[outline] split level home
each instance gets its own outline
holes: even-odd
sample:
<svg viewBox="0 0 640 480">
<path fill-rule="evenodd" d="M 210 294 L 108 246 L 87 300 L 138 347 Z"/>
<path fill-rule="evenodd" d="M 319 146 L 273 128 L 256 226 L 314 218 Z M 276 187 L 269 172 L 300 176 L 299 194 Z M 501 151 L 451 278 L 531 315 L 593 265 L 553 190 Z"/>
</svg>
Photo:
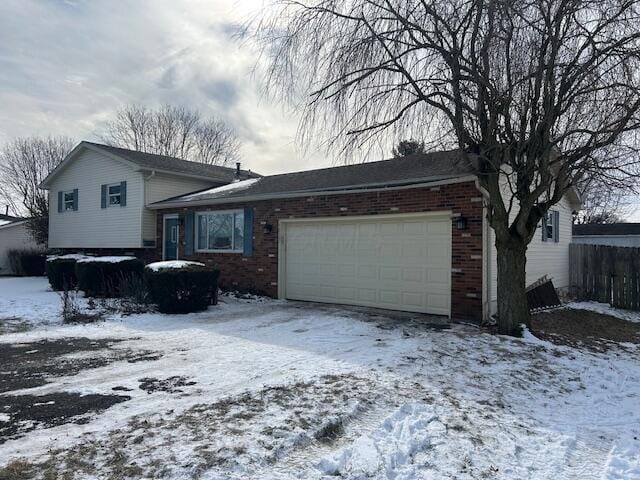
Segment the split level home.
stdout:
<svg viewBox="0 0 640 480">
<path fill-rule="evenodd" d="M 482 192 L 473 173 L 456 151 L 438 152 L 344 166 L 263 177 L 245 170 L 210 167 L 177 159 L 82 142 L 42 184 L 50 193 L 50 248 L 89 253 L 132 253 L 149 260 L 170 259 L 196 260 L 220 269 L 222 286 L 287 299 L 365 306 L 478 320 L 489 317 L 496 309 L 496 258 L 493 233 L 486 220 Z M 572 213 L 580 207 L 578 196 L 570 192 L 548 215 L 528 249 L 527 282 L 532 282 L 547 274 L 561 290 L 569 286 L 569 245 L 572 235 Z"/>
</svg>

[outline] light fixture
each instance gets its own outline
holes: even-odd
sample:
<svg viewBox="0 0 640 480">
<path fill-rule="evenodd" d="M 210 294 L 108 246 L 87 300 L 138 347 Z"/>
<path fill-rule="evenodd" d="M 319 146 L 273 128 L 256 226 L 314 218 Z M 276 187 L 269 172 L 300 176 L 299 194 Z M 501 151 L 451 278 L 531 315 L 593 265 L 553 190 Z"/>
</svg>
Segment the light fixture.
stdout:
<svg viewBox="0 0 640 480">
<path fill-rule="evenodd" d="M 268 234 L 272 233 L 273 227 L 271 224 L 267 223 L 263 225 L 263 233 Z"/>
<path fill-rule="evenodd" d="M 458 216 L 455 221 L 457 229 L 460 230 L 466 230 L 468 225 L 468 223 L 467 218 L 463 216 Z"/>
</svg>

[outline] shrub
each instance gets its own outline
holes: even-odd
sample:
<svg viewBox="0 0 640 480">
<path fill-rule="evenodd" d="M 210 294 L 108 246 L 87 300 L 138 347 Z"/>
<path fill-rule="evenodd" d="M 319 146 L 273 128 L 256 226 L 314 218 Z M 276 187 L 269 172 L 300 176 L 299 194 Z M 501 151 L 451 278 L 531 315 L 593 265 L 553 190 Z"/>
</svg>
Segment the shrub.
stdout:
<svg viewBox="0 0 640 480">
<path fill-rule="evenodd" d="M 147 267 L 145 271 L 145 282 L 152 300 L 156 303 L 160 312 L 165 313 L 187 313 L 205 310 L 216 299 L 217 285 L 219 271 L 202 265 L 191 263 L 177 268 Z"/>
<path fill-rule="evenodd" d="M 65 255 L 61 256 L 56 256 L 48 258 L 46 262 L 46 273 L 50 284 L 53 290 L 58 291 L 62 291 L 68 288 L 74 288 L 77 284 L 77 280 L 75 272 L 75 267 L 77 260 L 84 257 L 77 255 Z"/>
<path fill-rule="evenodd" d="M 14 273 L 21 276 L 40 276 L 44 275 L 45 271 L 46 256 L 41 250 L 33 249 L 16 249 L 7 251 L 10 267 Z"/>
<path fill-rule="evenodd" d="M 75 271 L 78 283 L 78 288 L 86 293 L 85 295 L 91 297 L 116 297 L 120 295 L 120 284 L 123 277 L 136 276 L 141 277 L 143 272 L 144 266 L 141 261 L 133 257 L 88 257 L 78 261 L 75 267 Z"/>
</svg>

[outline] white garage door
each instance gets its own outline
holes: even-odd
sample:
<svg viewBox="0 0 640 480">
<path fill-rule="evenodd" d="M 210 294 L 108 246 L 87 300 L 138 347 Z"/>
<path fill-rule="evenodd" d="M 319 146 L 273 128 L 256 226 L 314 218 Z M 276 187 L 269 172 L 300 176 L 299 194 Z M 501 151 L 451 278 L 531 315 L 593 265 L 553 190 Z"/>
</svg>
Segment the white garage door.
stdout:
<svg viewBox="0 0 640 480">
<path fill-rule="evenodd" d="M 287 223 L 285 229 L 284 280 L 284 296 L 289 299 L 368 306 L 388 309 L 446 315 L 450 315 L 451 241 L 451 221 L 448 215 L 411 217 L 392 216 L 324 221 L 294 222 Z"/>
</svg>

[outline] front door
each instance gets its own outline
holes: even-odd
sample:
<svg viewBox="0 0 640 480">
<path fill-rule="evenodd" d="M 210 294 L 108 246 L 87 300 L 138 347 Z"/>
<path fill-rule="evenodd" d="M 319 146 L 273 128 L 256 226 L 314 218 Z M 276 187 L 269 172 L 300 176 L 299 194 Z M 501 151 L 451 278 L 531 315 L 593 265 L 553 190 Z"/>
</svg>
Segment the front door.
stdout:
<svg viewBox="0 0 640 480">
<path fill-rule="evenodd" d="M 164 260 L 176 260 L 178 257 L 179 219 L 170 217 L 165 219 L 164 232 Z"/>
</svg>

